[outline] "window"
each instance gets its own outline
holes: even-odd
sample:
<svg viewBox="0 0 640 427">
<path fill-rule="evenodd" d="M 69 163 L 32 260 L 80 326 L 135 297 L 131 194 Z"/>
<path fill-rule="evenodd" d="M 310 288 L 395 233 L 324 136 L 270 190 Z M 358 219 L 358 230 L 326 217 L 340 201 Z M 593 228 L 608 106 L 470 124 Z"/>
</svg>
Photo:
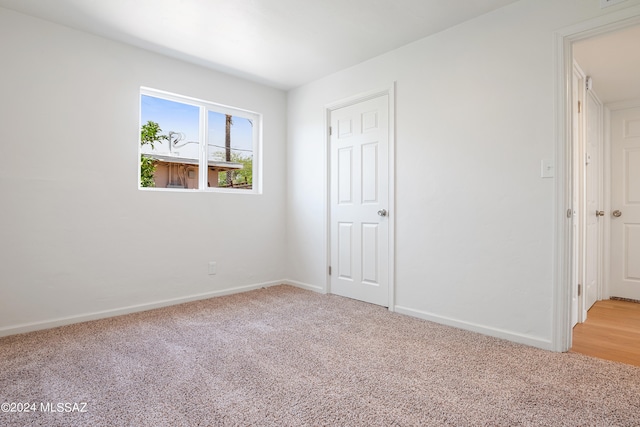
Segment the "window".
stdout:
<svg viewBox="0 0 640 427">
<path fill-rule="evenodd" d="M 139 188 L 171 189 L 201 191 L 259 192 L 258 176 L 261 115 L 257 113 L 150 89 L 142 88 L 140 100 L 140 130 L 139 153 L 140 161 Z"/>
</svg>

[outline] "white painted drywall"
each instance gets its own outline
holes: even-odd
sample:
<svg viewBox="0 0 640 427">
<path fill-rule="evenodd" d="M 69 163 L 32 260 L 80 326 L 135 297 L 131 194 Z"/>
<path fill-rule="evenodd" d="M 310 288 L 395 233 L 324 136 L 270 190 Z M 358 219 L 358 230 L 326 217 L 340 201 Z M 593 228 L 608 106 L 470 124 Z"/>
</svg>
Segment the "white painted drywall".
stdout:
<svg viewBox="0 0 640 427">
<path fill-rule="evenodd" d="M 278 281 L 284 277 L 285 229 L 285 182 L 286 94 L 280 91 L 50 23 L 0 8 L 0 132 L 2 143 L 0 161 L 0 334 L 7 334 L 143 308 Z M 137 185 L 140 85 L 264 113 L 264 170 L 262 195 L 139 191 Z M 217 275 L 208 275 L 208 261 L 217 261 Z"/>
<path fill-rule="evenodd" d="M 525 0 L 297 89 L 286 95 L 282 92 L 32 18 L 0 8 L 0 120 L 3 144 L 0 168 L 0 335 L 12 333 L 277 282 L 283 277 L 300 286 L 321 290 L 326 283 L 326 190 L 324 104 L 397 82 L 396 129 L 396 206 L 389 207 L 396 226 L 396 310 L 543 347 L 550 347 L 553 305 L 554 179 L 540 179 L 540 160 L 555 157 L 553 31 L 640 3 L 634 0 L 601 11 L 598 0 Z M 144 85 L 264 113 L 264 192 L 263 196 L 145 192 L 137 190 L 138 87 Z M 207 261 L 217 261 L 217 276 L 207 275 Z M 183 226 L 171 225 L 181 217 Z"/>
<path fill-rule="evenodd" d="M 540 160 L 555 158 L 554 32 L 614 10 L 600 10 L 599 0 L 524 0 L 289 92 L 288 103 L 288 278 L 320 288 L 326 285 L 327 250 L 325 105 L 364 92 L 396 84 L 396 206 L 389 209 L 396 226 L 396 310 L 402 312 L 546 348 L 552 348 L 555 180 L 540 178 Z M 631 0 L 615 8 L 616 12 L 640 2 Z"/>
</svg>

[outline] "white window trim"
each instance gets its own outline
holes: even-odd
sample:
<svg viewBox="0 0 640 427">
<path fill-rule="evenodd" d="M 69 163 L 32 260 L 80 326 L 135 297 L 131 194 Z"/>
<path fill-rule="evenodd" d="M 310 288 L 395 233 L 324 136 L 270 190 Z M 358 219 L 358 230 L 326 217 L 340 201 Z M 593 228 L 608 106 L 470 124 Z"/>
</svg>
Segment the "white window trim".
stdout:
<svg viewBox="0 0 640 427">
<path fill-rule="evenodd" d="M 262 194 L 262 121 L 263 115 L 254 111 L 239 108 L 156 89 L 145 87 L 140 87 L 139 98 L 143 95 L 164 99 L 194 106 L 199 108 L 199 135 L 200 139 L 199 178 L 199 189 L 181 189 L 157 187 L 141 187 L 140 182 L 140 162 L 138 162 L 138 170 L 137 175 L 138 189 L 146 191 L 187 192 L 227 193 L 240 194 Z M 253 120 L 253 138 L 252 189 L 207 187 L 207 179 L 208 167 L 200 167 L 207 164 L 208 118 L 207 110 L 223 114 L 227 114 Z M 140 129 L 142 125 L 142 113 L 139 105 L 139 115 L 138 137 L 140 137 Z M 138 139 L 138 159 L 142 153 L 139 139 Z"/>
</svg>

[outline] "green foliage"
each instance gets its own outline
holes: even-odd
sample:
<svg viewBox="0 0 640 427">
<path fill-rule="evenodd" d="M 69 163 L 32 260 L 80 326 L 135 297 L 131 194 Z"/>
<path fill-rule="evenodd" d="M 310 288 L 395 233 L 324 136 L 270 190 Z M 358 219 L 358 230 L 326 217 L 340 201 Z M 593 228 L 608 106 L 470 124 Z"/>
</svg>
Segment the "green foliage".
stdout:
<svg viewBox="0 0 640 427">
<path fill-rule="evenodd" d="M 224 172 L 220 172 L 218 175 L 218 187 L 227 187 L 227 174 L 231 174 L 231 180 L 234 185 L 252 185 L 253 174 L 252 171 L 252 164 L 253 160 L 251 156 L 244 156 L 244 155 L 232 152 L 230 162 L 239 163 L 243 165 L 243 169 L 239 170 Z"/>
<path fill-rule="evenodd" d="M 153 148 L 155 148 L 155 143 L 159 143 L 164 140 L 168 140 L 168 136 L 160 133 L 162 130 L 157 122 L 149 121 L 141 127 L 141 135 L 140 140 L 141 146 L 148 144 Z M 141 175 L 140 176 L 140 183 L 141 187 L 155 187 L 155 182 L 154 177 L 156 166 L 153 159 L 145 155 L 141 155 L 140 166 Z"/>
<path fill-rule="evenodd" d="M 141 187 L 155 187 L 155 182 L 154 177 L 156 166 L 152 158 L 141 154 L 141 169 L 140 183 Z"/>
<path fill-rule="evenodd" d="M 169 138 L 167 135 L 160 134 L 162 130 L 157 122 L 149 121 L 145 124 L 141 126 L 141 146 L 148 144 L 154 149 L 155 147 L 154 143 L 158 143 Z"/>
</svg>

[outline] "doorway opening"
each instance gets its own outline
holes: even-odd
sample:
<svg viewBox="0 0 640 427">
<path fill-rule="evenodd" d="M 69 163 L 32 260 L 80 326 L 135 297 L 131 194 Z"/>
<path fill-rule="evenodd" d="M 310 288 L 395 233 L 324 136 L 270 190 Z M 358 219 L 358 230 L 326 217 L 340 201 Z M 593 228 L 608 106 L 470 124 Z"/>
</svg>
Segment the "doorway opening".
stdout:
<svg viewBox="0 0 640 427">
<path fill-rule="evenodd" d="M 566 89 L 559 94 L 562 111 L 559 128 L 562 143 L 558 153 L 558 164 L 564 167 L 563 182 L 559 182 L 558 204 L 568 209 L 559 209 L 558 219 L 560 267 L 557 271 L 557 320 L 554 341 L 556 350 L 567 351 L 573 345 L 573 326 L 588 319 L 588 310 L 595 301 L 609 299 L 612 295 L 612 273 L 620 271 L 619 253 L 614 249 L 621 244 L 615 240 L 616 200 L 612 191 L 618 178 L 612 165 L 615 159 L 612 123 L 618 111 L 640 105 L 640 88 L 637 93 L 631 76 L 640 74 L 640 56 L 635 48 L 628 48 L 640 35 L 640 8 L 634 7 L 584 23 L 564 31 L 558 38 L 562 64 L 562 86 Z M 592 144 L 595 135 L 599 144 Z M 593 115 L 586 116 L 590 109 Z"/>
</svg>

